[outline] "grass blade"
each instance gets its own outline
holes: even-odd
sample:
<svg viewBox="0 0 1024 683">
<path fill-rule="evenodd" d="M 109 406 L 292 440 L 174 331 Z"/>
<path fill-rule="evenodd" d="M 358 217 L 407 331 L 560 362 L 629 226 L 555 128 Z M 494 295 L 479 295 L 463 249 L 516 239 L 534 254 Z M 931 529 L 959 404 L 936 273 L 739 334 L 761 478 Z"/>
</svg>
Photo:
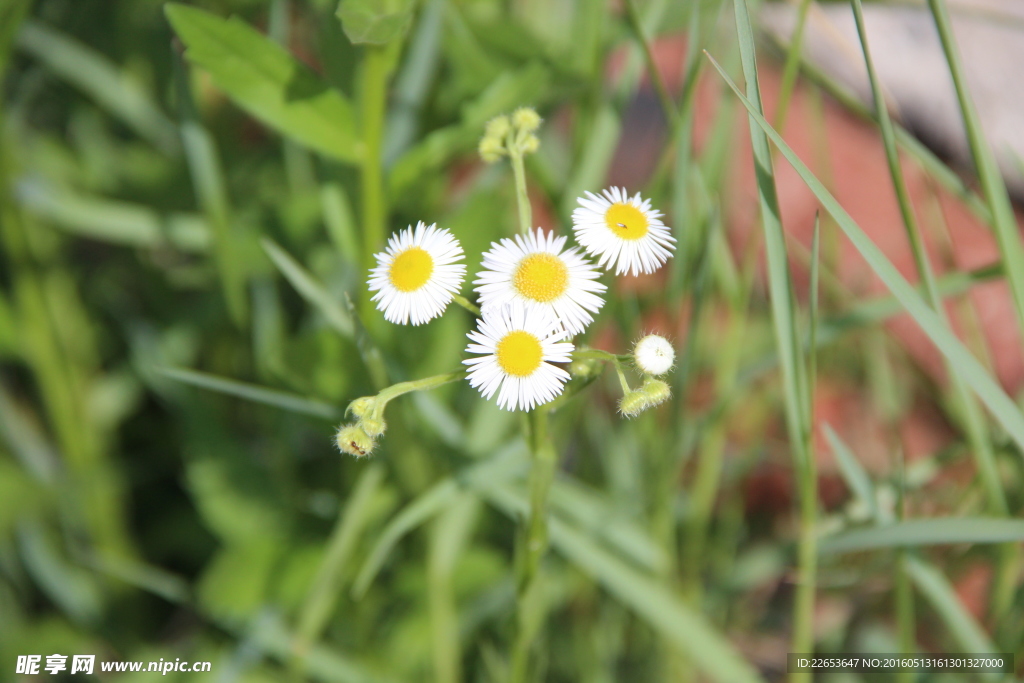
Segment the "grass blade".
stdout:
<svg viewBox="0 0 1024 683">
<path fill-rule="evenodd" d="M 322 314 L 329 325 L 345 338 L 353 339 L 355 332 L 353 323 L 349 314 L 327 291 L 322 285 L 318 282 L 293 258 L 283 249 L 270 239 L 265 238 L 260 241 L 264 250 L 287 280 L 296 290 L 301 295 Z"/>
<path fill-rule="evenodd" d="M 18 38 L 18 46 L 40 61 L 51 71 L 92 98 L 105 110 L 119 118 L 143 138 L 149 141 L 162 151 L 175 154 L 179 148 L 175 126 L 153 101 L 140 84 L 101 54 L 63 34 L 35 21 L 27 20 L 22 24 Z"/>
<path fill-rule="evenodd" d="M 169 378 L 198 387 L 297 413 L 334 421 L 340 418 L 341 412 L 332 405 L 285 392 L 224 378 L 209 374 L 180 368 L 155 368 L 156 372 Z"/>
<path fill-rule="evenodd" d="M 1024 418 L 1016 405 L 980 363 L 944 325 L 939 317 L 849 215 L 781 137 L 760 114 L 716 61 L 708 55 L 722 77 L 747 109 L 751 117 L 765 132 L 861 254 L 872 269 L 945 357 L 962 370 L 965 380 L 1020 449 L 1024 452 Z"/>
<path fill-rule="evenodd" d="M 361 473 L 337 521 L 327 545 L 327 550 L 307 593 L 298 617 L 297 636 L 299 657 L 303 658 L 310 645 L 318 640 L 333 611 L 342 588 L 343 572 L 349 562 L 354 546 L 369 519 L 373 499 L 380 487 L 383 477 L 383 467 L 375 463 Z"/>
<path fill-rule="evenodd" d="M 452 504 L 460 490 L 467 489 L 472 490 L 484 485 L 497 485 L 522 474 L 528 461 L 524 444 L 517 442 L 497 452 L 493 458 L 466 468 L 454 476 L 442 480 L 408 504 L 392 519 L 379 535 L 378 540 L 360 569 L 352 588 L 353 598 L 358 599 L 364 594 L 382 566 L 387 556 L 398 542 L 408 533 L 429 520 Z"/>
<path fill-rule="evenodd" d="M 980 654 L 991 654 L 999 650 L 959 599 L 954 588 L 940 571 L 932 565 L 916 557 L 908 556 L 905 563 L 906 570 L 913 582 L 943 620 L 961 648 L 968 652 Z"/>
<path fill-rule="evenodd" d="M 552 546 L 583 571 L 597 579 L 603 586 L 688 656 L 690 660 L 712 679 L 726 683 L 758 683 L 763 680 L 752 666 L 747 663 L 719 633 L 699 615 L 686 606 L 680 598 L 655 580 L 633 568 L 569 525 L 556 519 L 550 519 L 550 537 Z M 483 493 L 495 505 L 513 518 L 520 518 L 528 513 L 529 505 L 525 496 L 507 487 L 489 486 Z"/>
<path fill-rule="evenodd" d="M 867 473 L 849 448 L 834 431 L 828 423 L 823 425 L 826 438 L 839 465 L 840 471 L 848 486 L 854 493 L 868 508 L 872 519 L 879 519 L 879 511 L 874 492 L 874 487 Z"/>
<path fill-rule="evenodd" d="M 1002 518 L 932 518 L 909 520 L 883 526 L 842 532 L 822 539 L 820 546 L 820 554 L 834 554 L 886 548 L 939 545 L 963 543 L 976 544 L 985 544 L 1011 542 L 1024 542 L 1024 520 L 1014 520 Z"/>
<path fill-rule="evenodd" d="M 929 5 L 949 66 L 964 123 L 967 138 L 983 192 L 992 214 L 992 223 L 1003 260 L 1006 278 L 1014 300 L 1018 324 L 1024 333 L 1024 251 L 1012 206 L 999 168 L 984 136 L 979 118 L 967 86 L 965 72 L 958 53 L 945 0 L 929 0 Z"/>
</svg>

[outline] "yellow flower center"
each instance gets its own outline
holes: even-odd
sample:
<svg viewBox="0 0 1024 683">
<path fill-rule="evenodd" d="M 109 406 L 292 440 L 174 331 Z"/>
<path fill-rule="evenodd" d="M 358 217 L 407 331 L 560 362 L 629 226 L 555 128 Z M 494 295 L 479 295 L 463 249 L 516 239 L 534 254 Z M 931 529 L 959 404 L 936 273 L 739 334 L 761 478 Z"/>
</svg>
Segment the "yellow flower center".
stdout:
<svg viewBox="0 0 1024 683">
<path fill-rule="evenodd" d="M 426 250 L 415 246 L 407 249 L 399 254 L 392 263 L 389 270 L 389 278 L 393 286 L 401 292 L 412 292 L 423 286 L 429 279 L 433 272 L 434 266 L 432 257 Z"/>
<path fill-rule="evenodd" d="M 615 203 L 605 213 L 605 221 L 610 230 L 620 238 L 628 240 L 637 240 L 646 236 L 649 230 L 648 219 L 641 210 L 631 204 L 623 203 Z"/>
<path fill-rule="evenodd" d="M 518 377 L 527 377 L 533 374 L 542 363 L 542 349 L 540 341 L 533 335 L 525 331 L 520 330 L 511 332 L 502 338 L 497 345 L 496 350 L 497 361 L 505 373 Z"/>
<path fill-rule="evenodd" d="M 568 287 L 569 278 L 568 269 L 564 262 L 553 254 L 542 252 L 528 255 L 520 261 L 512 277 L 512 283 L 515 290 L 526 298 L 543 303 L 552 301 L 562 295 Z"/>
</svg>

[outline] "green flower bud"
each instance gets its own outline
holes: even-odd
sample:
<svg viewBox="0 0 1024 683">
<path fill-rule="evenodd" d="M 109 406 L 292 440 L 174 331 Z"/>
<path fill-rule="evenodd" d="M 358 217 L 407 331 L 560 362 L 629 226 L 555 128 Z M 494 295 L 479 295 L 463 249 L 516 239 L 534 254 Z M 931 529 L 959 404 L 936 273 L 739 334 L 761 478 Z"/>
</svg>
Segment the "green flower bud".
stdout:
<svg viewBox="0 0 1024 683">
<path fill-rule="evenodd" d="M 527 107 L 520 107 L 512 115 L 512 123 L 518 129 L 525 132 L 532 132 L 538 129 L 541 122 L 541 118 L 534 109 Z"/>
<path fill-rule="evenodd" d="M 505 137 L 511 130 L 511 124 L 507 115 L 501 115 L 492 119 L 485 125 L 485 138 L 493 138 L 499 141 Z"/>
<path fill-rule="evenodd" d="M 623 416 L 630 418 L 635 417 L 648 408 L 646 398 L 641 391 L 631 391 L 623 396 L 619 403 L 619 409 Z"/>
<path fill-rule="evenodd" d="M 371 438 L 378 438 L 386 431 L 387 425 L 385 420 L 380 415 L 369 415 L 360 420 L 359 425 Z"/>
<path fill-rule="evenodd" d="M 336 434 L 336 442 L 339 449 L 344 453 L 358 457 L 364 457 L 369 455 L 373 451 L 375 444 L 372 438 L 366 433 L 362 427 L 355 425 L 343 425 Z"/>
<path fill-rule="evenodd" d="M 540 142 L 536 135 L 529 134 L 522 142 L 519 147 L 523 154 L 528 154 L 536 152 L 539 148 Z"/>
<path fill-rule="evenodd" d="M 366 396 L 353 400 L 349 405 L 346 412 L 351 414 L 357 418 L 362 418 L 370 414 L 374 409 L 376 401 L 376 396 Z"/>
<path fill-rule="evenodd" d="M 663 381 L 651 378 L 647 378 L 639 391 L 647 398 L 648 404 L 648 408 L 659 405 L 667 401 L 671 396 L 671 389 L 667 383 Z"/>
<path fill-rule="evenodd" d="M 505 146 L 499 138 L 490 136 L 486 136 L 479 142 L 478 151 L 482 159 L 487 163 L 493 163 L 499 160 L 506 152 Z"/>
<path fill-rule="evenodd" d="M 602 369 L 600 361 L 593 359 L 574 359 L 569 366 L 568 370 L 573 378 L 583 379 L 587 379 L 599 373 Z"/>
</svg>

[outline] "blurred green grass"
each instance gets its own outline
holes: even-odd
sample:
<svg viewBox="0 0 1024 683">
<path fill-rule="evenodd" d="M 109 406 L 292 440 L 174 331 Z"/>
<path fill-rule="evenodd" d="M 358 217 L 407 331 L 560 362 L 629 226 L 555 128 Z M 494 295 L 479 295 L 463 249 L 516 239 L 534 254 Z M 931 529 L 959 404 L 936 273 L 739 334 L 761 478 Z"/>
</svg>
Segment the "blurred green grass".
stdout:
<svg viewBox="0 0 1024 683">
<path fill-rule="evenodd" d="M 683 73 L 717 79 L 705 49 L 735 78 L 753 73 L 752 40 L 728 2 L 637 2 L 634 20 L 605 3 L 582 0 L 350 2 L 379 21 L 341 25 L 331 0 L 220 0 L 173 7 L 151 0 L 0 0 L 0 63 L 5 69 L 0 126 L 0 665 L 7 676 L 21 653 L 96 653 L 100 658 L 212 660 L 211 680 L 437 681 L 504 680 L 515 632 L 514 536 L 527 511 L 527 459 L 516 416 L 498 410 L 462 383 L 396 400 L 373 462 L 338 456 L 331 434 L 348 401 L 383 386 L 456 368 L 473 319 L 456 307 L 425 328 L 390 328 L 367 302 L 364 267 L 388 232 L 423 219 L 451 229 L 474 265 L 490 242 L 516 229 L 516 199 L 506 166 L 479 167 L 475 146 L 487 119 L 523 104 L 546 116 L 541 151 L 526 163 L 536 217 L 564 233 L 577 195 L 603 187 L 631 125 L 634 102 L 652 101 L 640 36 L 689 35 Z M 897 651 L 906 646 L 907 615 L 892 603 L 901 575 L 915 587 L 910 644 L 938 651 L 1022 651 L 1024 602 L 1017 570 L 980 624 L 957 597 L 954 581 L 972 566 L 1004 563 L 993 543 L 1024 538 L 1017 521 L 987 518 L 993 486 L 1005 495 L 1010 516 L 1020 516 L 1022 416 L 1016 404 L 866 237 L 806 168 L 797 170 L 895 295 L 846 303 L 825 295 L 814 313 L 792 293 L 788 240 L 770 199 L 762 212 L 772 285 L 767 291 L 754 272 L 760 241 L 734 254 L 725 235 L 733 134 L 745 103 L 722 88 L 719 123 L 699 150 L 692 141 L 694 85 L 661 106 L 662 148 L 636 183 L 672 221 L 680 247 L 664 283 L 617 287 L 589 338 L 622 350 L 652 324 L 674 335 L 681 356 L 672 404 L 630 422 L 615 416 L 615 380 L 606 376 L 552 417 L 561 468 L 551 493 L 551 552 L 543 575 L 548 617 L 535 650 L 538 680 L 777 680 L 794 627 L 819 651 Z M 892 343 L 868 344 L 902 310 L 919 321 L 995 419 L 972 425 L 995 452 L 989 479 L 942 477 L 975 449 L 957 411 L 937 401 L 956 437 L 950 449 L 871 478 L 832 432 L 828 437 L 852 496 L 825 506 L 814 470 L 814 378 L 851 378 L 861 392 L 879 366 L 893 363 L 900 396 L 928 394 L 933 387 Z M 1013 269 L 1013 247 L 996 177 L 988 174 L 975 210 L 997 224 L 1007 267 L 945 275 L 935 290 L 950 297 Z M 794 582 L 821 534 L 816 596 L 841 616 L 828 622 L 805 596 L 793 613 Z M 905 501 L 927 500 L 936 518 L 898 522 L 884 490 Z M 751 121 L 763 169 L 772 164 L 768 121 Z M 964 182 L 925 151 L 917 150 L 940 183 Z M 788 483 L 781 494 L 760 476 L 766 467 L 783 467 Z M 893 391 L 892 422 L 912 410 Z M 750 502 L 775 497 L 770 515 Z M 766 173 L 758 186 L 770 197 L 774 180 Z M 898 129 L 890 144 L 915 145 Z"/>
</svg>

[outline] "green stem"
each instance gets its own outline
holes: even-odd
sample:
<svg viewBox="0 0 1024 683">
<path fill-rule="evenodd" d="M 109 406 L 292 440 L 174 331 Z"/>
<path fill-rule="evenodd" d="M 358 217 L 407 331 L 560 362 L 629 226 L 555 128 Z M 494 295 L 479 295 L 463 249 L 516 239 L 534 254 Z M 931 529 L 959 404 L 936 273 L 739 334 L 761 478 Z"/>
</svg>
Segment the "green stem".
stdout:
<svg viewBox="0 0 1024 683">
<path fill-rule="evenodd" d="M 361 129 L 365 151 L 361 166 L 361 198 L 363 244 L 363 266 L 366 271 L 374 265 L 374 255 L 384 242 L 385 236 L 387 210 L 385 201 L 382 162 L 382 147 L 386 107 L 387 83 L 393 61 L 389 52 L 389 46 L 366 46 L 362 66 L 361 89 L 359 101 Z"/>
<path fill-rule="evenodd" d="M 532 211 L 527 189 L 523 157 L 517 146 L 512 139 L 511 134 L 507 145 L 514 176 L 519 220 L 520 233 L 524 235 L 528 234 L 532 228 Z"/>
<path fill-rule="evenodd" d="M 547 518 L 548 500 L 557 465 L 557 456 L 548 432 L 548 410 L 542 407 L 528 414 L 529 433 L 532 461 L 529 481 L 530 513 L 525 531 L 521 534 L 517 560 L 517 635 L 514 647 L 510 683 L 522 683 L 527 680 L 530 651 L 545 618 L 546 610 L 540 572 L 540 565 L 549 545 Z"/>
<path fill-rule="evenodd" d="M 415 380 L 398 383 L 390 386 L 379 392 L 377 396 L 378 402 L 383 405 L 404 394 L 413 392 L 433 389 L 465 378 L 466 372 L 460 369 L 452 372 Z"/>
<path fill-rule="evenodd" d="M 453 298 L 453 302 L 462 307 L 471 313 L 477 316 L 481 315 L 480 309 L 465 297 L 457 294 Z"/>
</svg>

